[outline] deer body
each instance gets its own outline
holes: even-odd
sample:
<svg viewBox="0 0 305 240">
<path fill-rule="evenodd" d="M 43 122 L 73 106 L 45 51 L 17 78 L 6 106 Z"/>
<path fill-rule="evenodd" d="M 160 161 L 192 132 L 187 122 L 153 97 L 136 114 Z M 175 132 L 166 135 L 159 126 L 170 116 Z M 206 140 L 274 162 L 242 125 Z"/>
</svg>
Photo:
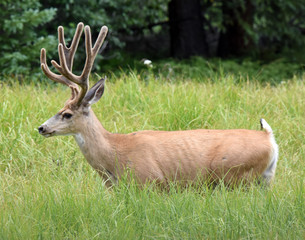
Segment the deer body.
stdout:
<svg viewBox="0 0 305 240">
<path fill-rule="evenodd" d="M 43 49 L 41 55 L 42 68 L 46 75 L 53 80 L 68 85 L 72 91 L 72 97 L 58 113 L 39 127 L 39 132 L 46 137 L 57 135 L 73 135 L 87 161 L 106 181 L 107 186 L 117 181 L 122 175 L 126 169 L 131 169 L 137 181 L 143 183 L 150 181 L 156 181 L 162 184 L 166 184 L 170 181 L 189 182 L 195 181 L 199 178 L 215 182 L 222 178 L 225 183 L 245 181 L 251 181 L 258 178 L 265 179 L 268 184 L 274 176 L 278 155 L 278 149 L 271 128 L 265 120 L 261 119 L 261 126 L 266 131 L 258 131 L 241 129 L 229 130 L 203 130 L 169 131 L 143 131 L 127 134 L 113 134 L 104 129 L 92 110 L 91 105 L 100 99 L 104 91 L 104 79 L 99 80 L 88 92 L 88 79 L 94 59 L 105 37 L 107 30 L 104 26 L 95 44 L 91 49 L 90 27 L 85 27 L 87 57 L 85 67 L 81 76 L 76 76 L 71 72 L 74 54 L 84 25 L 79 24 L 70 49 L 65 46 L 63 35 L 63 28 L 59 27 L 59 47 L 60 65 L 53 61 L 52 63 L 62 75 L 51 73 L 46 64 L 45 50 Z"/>
<path fill-rule="evenodd" d="M 107 172 L 113 179 L 118 179 L 127 167 L 132 170 L 138 181 L 142 183 L 151 180 L 155 180 L 161 183 L 166 183 L 169 181 L 195 181 L 198 176 L 214 182 L 218 179 L 223 179 L 228 183 L 234 178 L 246 181 L 250 181 L 261 176 L 271 162 L 275 151 L 271 142 L 272 134 L 264 131 L 238 130 L 198 130 L 176 131 L 144 131 L 127 134 L 114 134 L 107 132 L 101 125 L 97 128 L 88 130 L 86 127 L 86 132 L 78 133 L 82 136 L 80 140 L 75 137 L 82 152 L 90 165 L 100 173 L 107 181 Z"/>
</svg>

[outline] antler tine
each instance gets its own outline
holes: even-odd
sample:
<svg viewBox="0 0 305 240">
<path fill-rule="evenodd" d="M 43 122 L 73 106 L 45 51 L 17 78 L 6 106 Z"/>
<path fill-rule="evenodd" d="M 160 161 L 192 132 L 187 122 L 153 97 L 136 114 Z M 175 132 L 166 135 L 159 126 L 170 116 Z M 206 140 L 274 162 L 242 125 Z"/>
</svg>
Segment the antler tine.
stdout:
<svg viewBox="0 0 305 240">
<path fill-rule="evenodd" d="M 79 43 L 80 38 L 84 27 L 84 25 L 81 21 L 77 26 L 72 42 L 69 48 L 67 47 L 66 47 L 64 35 L 64 28 L 61 26 L 58 27 L 58 36 L 59 44 L 61 44 L 63 45 L 64 53 L 67 64 L 69 70 L 72 71 L 74 56 Z"/>
<path fill-rule="evenodd" d="M 100 31 L 99 35 L 94 45 L 93 50 L 94 55 L 96 56 L 103 43 L 108 31 L 108 27 L 107 26 L 103 26 Z"/>
<path fill-rule="evenodd" d="M 41 68 L 46 76 L 52 80 L 56 82 L 58 82 L 68 86 L 71 85 L 75 84 L 71 82 L 62 75 L 54 74 L 56 73 L 51 72 L 46 62 L 46 51 L 43 47 L 41 50 L 40 60 L 41 64 Z"/>
<path fill-rule="evenodd" d="M 99 50 L 102 45 L 107 33 L 108 29 L 106 26 L 103 26 L 95 43 L 93 48 L 92 49 L 92 44 L 90 27 L 88 26 L 85 27 L 86 49 L 86 62 L 81 76 L 83 79 L 87 79 L 91 71 L 92 66 L 94 62 L 94 60 Z"/>
</svg>

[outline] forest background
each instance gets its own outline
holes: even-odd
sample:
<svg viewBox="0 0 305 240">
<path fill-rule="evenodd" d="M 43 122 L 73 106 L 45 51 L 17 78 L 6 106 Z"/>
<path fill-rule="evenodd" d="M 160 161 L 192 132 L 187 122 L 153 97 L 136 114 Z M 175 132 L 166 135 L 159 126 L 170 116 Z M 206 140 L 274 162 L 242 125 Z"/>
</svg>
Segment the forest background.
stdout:
<svg viewBox="0 0 305 240">
<path fill-rule="evenodd" d="M 1 9 L 0 28 L 0 72 L 2 81 L 8 76 L 20 76 L 33 78 L 37 72 L 41 72 L 39 66 L 39 54 L 42 47 L 46 48 L 50 59 L 57 57 L 57 41 L 56 30 L 59 25 L 65 26 L 67 40 L 71 39 L 77 23 L 81 21 L 90 26 L 95 37 L 102 25 L 108 25 L 109 33 L 96 65 L 95 70 L 104 72 L 132 68 L 142 69 L 141 59 L 147 58 L 156 62 L 155 72 L 164 72 L 184 73 L 183 69 L 180 64 L 190 66 L 191 72 L 200 65 L 202 75 L 206 76 L 210 70 L 219 70 L 219 59 L 230 60 L 221 62 L 225 70 L 250 75 L 259 73 L 259 78 L 265 81 L 280 81 L 284 78 L 303 71 L 304 67 L 305 25 L 304 17 L 305 7 L 304 1 L 296 0 L 285 1 L 269 0 L 236 0 L 230 1 L 214 0 L 192 0 L 188 1 L 178 0 L 150 0 L 146 1 L 134 0 L 119 0 L 115 1 L 107 0 L 73 0 L 69 1 L 29 0 L 19 1 L 5 0 L 0 3 Z M 79 69 L 78 63 L 82 64 L 84 57 L 84 51 L 81 46 L 75 57 L 81 60 L 77 61 L 75 69 Z M 170 70 L 168 66 L 173 61 L 179 65 L 173 64 Z M 192 77 L 185 73 L 185 77 Z M 182 62 L 177 60 L 188 59 Z M 278 66 L 275 70 L 274 65 Z"/>
</svg>

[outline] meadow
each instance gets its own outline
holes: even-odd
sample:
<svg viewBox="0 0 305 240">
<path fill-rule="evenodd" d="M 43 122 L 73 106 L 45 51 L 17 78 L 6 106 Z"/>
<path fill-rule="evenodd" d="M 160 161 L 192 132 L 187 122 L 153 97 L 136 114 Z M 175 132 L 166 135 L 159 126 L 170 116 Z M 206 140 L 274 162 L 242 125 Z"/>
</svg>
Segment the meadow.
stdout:
<svg viewBox="0 0 305 240">
<path fill-rule="evenodd" d="M 103 98 L 92 107 L 106 129 L 112 132 L 126 133 L 147 129 L 159 130 L 210 129 L 229 129 L 242 128 L 260 130 L 259 119 L 264 118 L 272 127 L 279 147 L 280 153 L 275 180 L 269 189 L 254 184 L 246 188 L 242 186 L 230 189 L 220 185 L 213 189 L 205 185 L 183 189 L 174 183 L 170 187 L 169 191 L 164 192 L 149 185 L 140 190 L 133 182 L 122 181 L 111 190 L 107 189 L 98 175 L 86 162 L 73 138 L 68 136 L 45 139 L 38 134 L 37 127 L 56 113 L 70 96 L 70 91 L 64 86 L 53 84 L 45 79 L 24 84 L 13 78 L 1 83 L 0 88 L 0 239 L 305 239 L 305 163 L 304 159 L 305 151 L 305 75 L 295 76 L 275 84 L 255 79 L 223 72 L 212 74 L 201 81 L 186 79 L 178 75 L 173 79 L 147 71 L 144 75 L 136 71 L 126 71 L 119 74 L 109 74 Z M 91 83 L 97 80 L 93 75 Z"/>
</svg>

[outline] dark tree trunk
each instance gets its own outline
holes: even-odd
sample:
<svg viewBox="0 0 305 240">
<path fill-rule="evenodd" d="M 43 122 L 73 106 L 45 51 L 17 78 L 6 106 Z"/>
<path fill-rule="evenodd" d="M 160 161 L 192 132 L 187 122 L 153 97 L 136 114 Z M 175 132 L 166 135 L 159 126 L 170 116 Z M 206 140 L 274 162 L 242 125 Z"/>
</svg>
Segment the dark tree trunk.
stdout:
<svg viewBox="0 0 305 240">
<path fill-rule="evenodd" d="M 179 58 L 187 58 L 191 56 L 207 56 L 207 47 L 203 25 L 203 20 L 201 11 L 200 0 L 171 0 L 168 6 L 169 12 L 170 27 L 171 49 L 171 56 Z"/>
<path fill-rule="evenodd" d="M 253 19 L 254 13 L 254 7 L 250 0 L 245 0 L 245 9 L 239 6 L 235 7 L 231 5 L 230 1 L 223 1 L 223 5 L 222 9 L 224 18 L 224 26 L 226 30 L 221 32 L 218 45 L 218 56 L 221 57 L 240 56 L 248 52 L 253 46 L 253 42 L 248 34 L 242 24 L 245 26 L 252 27 L 254 18 Z"/>
</svg>

